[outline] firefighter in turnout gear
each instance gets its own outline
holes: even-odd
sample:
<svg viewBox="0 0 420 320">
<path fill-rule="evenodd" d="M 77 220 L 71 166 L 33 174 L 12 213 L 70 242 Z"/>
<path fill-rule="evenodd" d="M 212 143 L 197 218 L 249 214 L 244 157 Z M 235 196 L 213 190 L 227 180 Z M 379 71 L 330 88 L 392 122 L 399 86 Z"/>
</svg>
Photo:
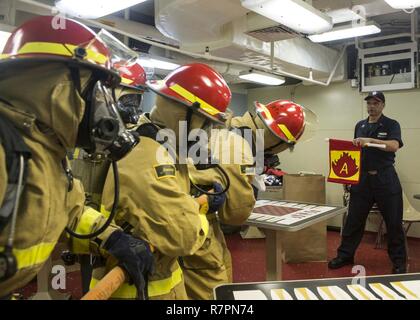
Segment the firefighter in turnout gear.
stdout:
<svg viewBox="0 0 420 320">
<path fill-rule="evenodd" d="M 190 64 L 181 67 L 172 72 L 162 81 L 148 81 L 149 88 L 157 94 L 156 104 L 151 113 L 142 115 L 137 130 L 140 137 L 140 142 L 130 155 L 120 162 L 121 194 L 116 223 L 138 238 L 143 239 L 154 247 L 155 269 L 148 279 L 148 298 L 153 299 L 187 299 L 183 274 L 178 262 L 179 257 L 194 254 L 205 243 L 209 230 L 209 223 L 206 216 L 208 207 L 215 211 L 223 205 L 225 198 L 223 194 L 219 196 L 205 196 L 206 202 L 201 202 L 201 198 L 194 199 L 191 195 L 189 172 L 182 147 L 191 147 L 183 137 L 196 129 L 208 129 L 213 122 L 223 124 L 224 114 L 231 98 L 231 93 L 224 79 L 215 71 L 205 64 Z M 113 299 L 134 298 L 137 290 L 127 282 L 114 294 Z M 102 202 L 107 210 L 111 207 L 113 186 L 111 176 L 107 177 Z M 92 286 L 112 268 L 112 261 L 108 261 L 104 268 L 95 270 Z M 222 187 L 217 183 L 215 188 Z"/>
<path fill-rule="evenodd" d="M 211 216 L 209 236 L 202 248 L 191 256 L 182 257 L 181 261 L 184 270 L 186 289 L 190 299 L 212 299 L 214 287 L 221 284 L 232 282 L 232 270 L 231 257 L 218 220 L 226 225 L 239 226 L 245 222 L 251 213 L 256 201 L 254 194 L 258 194 L 255 186 L 261 185 L 257 181 L 256 169 L 253 156 L 256 156 L 257 129 L 263 130 L 264 154 L 273 156 L 292 147 L 302 136 L 309 119 L 312 115 L 310 111 L 305 109 L 299 105 L 287 100 L 277 100 L 266 105 L 255 103 L 257 115 L 253 115 L 248 112 L 242 117 L 233 117 L 230 121 L 229 125 L 234 132 L 225 130 L 220 131 L 218 137 L 213 135 L 210 149 L 221 159 L 227 154 L 231 155 L 228 161 L 221 161 L 221 165 L 228 173 L 230 180 L 230 186 L 225 204 L 218 212 L 218 219 L 215 214 Z M 217 170 L 213 169 L 199 171 L 191 169 L 190 174 L 191 182 L 211 187 L 213 178 L 225 185 L 227 180 Z M 246 141 L 246 130 L 251 130 L 252 141 Z M 239 157 L 234 154 L 240 152 Z"/>
<path fill-rule="evenodd" d="M 83 189 L 79 181 L 73 178 L 64 164 L 67 150 L 80 147 L 92 152 L 99 152 L 116 161 L 125 156 L 137 142 L 136 137 L 126 131 L 123 123 L 116 110 L 111 91 L 120 81 L 119 75 L 110 69 L 109 50 L 96 36 L 94 32 L 82 24 L 69 19 L 63 19 L 66 28 L 54 28 L 54 17 L 43 16 L 29 20 L 11 34 L 0 57 L 0 118 L 3 124 L 11 129 L 0 137 L 0 186 L 0 200 L 1 225 L 0 230 L 0 297 L 8 297 L 14 290 L 23 286 L 35 276 L 49 257 L 67 224 L 80 233 L 80 222 L 88 218 L 96 221 L 95 228 L 100 228 L 106 219 L 97 211 L 86 207 Z M 137 286 L 141 288 L 141 277 L 152 268 L 151 261 L 146 259 L 152 255 L 147 253 L 147 244 L 143 242 L 136 244 L 137 251 L 119 243 L 120 229 L 112 224 L 105 232 L 95 237 L 98 241 L 94 249 L 105 256 L 114 255 Z M 100 243 L 101 237 L 105 237 L 109 240 Z M 132 267 L 142 265 L 142 270 Z"/>
<path fill-rule="evenodd" d="M 191 183 L 196 186 L 212 188 L 214 181 L 225 187 L 229 184 L 221 169 L 227 174 L 230 185 L 226 194 L 226 201 L 217 213 L 213 212 L 206 215 L 209 222 L 209 232 L 203 246 L 193 255 L 181 257 L 180 259 L 185 279 L 186 290 L 189 298 L 195 300 L 213 300 L 213 289 L 219 285 L 233 282 L 231 256 L 226 244 L 225 238 L 219 222 L 235 226 L 241 226 L 249 217 L 255 204 L 253 189 L 251 184 L 255 174 L 255 168 L 251 146 L 239 133 L 224 129 L 219 129 L 211 136 L 210 149 L 214 158 L 218 160 L 220 168 L 211 168 L 204 170 L 199 170 L 193 165 L 189 166 Z"/>
</svg>

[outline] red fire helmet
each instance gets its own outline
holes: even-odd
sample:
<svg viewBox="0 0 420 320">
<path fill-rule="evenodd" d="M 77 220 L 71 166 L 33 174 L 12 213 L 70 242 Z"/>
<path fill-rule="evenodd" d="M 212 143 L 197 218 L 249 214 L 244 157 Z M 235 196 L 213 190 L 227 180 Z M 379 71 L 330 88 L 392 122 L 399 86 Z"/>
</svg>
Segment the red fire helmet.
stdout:
<svg viewBox="0 0 420 320">
<path fill-rule="evenodd" d="M 180 67 L 172 72 L 162 81 L 152 81 L 146 82 L 150 89 L 158 94 L 181 103 L 216 122 L 224 123 L 224 114 L 231 100 L 231 92 L 226 82 L 223 77 L 209 66 L 205 64 L 197 63 L 192 63 Z"/>
<path fill-rule="evenodd" d="M 74 20 L 59 17 L 49 16 L 39 16 L 28 21 L 16 29 L 10 36 L 0 56 L 0 67 L 16 63 L 28 62 L 32 61 L 39 62 L 48 62 L 59 61 L 79 67 L 83 67 L 95 70 L 98 76 L 108 78 L 114 84 L 118 83 L 120 79 L 117 73 L 111 70 L 110 56 L 108 48 L 101 40 L 97 38 L 95 33 L 86 26 Z"/>
<path fill-rule="evenodd" d="M 114 67 L 118 72 L 121 78 L 121 85 L 129 87 L 134 89 L 143 91 L 147 90 L 146 81 L 147 77 L 145 69 L 141 65 L 137 60 L 134 63 L 122 65 L 114 65 Z"/>
<path fill-rule="evenodd" d="M 271 131 L 271 132 L 282 140 L 290 144 L 295 144 L 302 135 L 305 129 L 305 109 L 300 105 L 288 100 L 277 100 L 265 105 L 255 101 L 257 115 L 262 119 L 264 123 Z"/>
</svg>

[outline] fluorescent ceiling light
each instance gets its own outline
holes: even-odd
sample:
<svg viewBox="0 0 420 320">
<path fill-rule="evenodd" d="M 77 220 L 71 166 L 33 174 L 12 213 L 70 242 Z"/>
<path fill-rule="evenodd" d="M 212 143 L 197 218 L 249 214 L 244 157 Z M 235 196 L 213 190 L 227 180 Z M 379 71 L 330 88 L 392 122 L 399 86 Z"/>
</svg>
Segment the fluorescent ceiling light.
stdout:
<svg viewBox="0 0 420 320">
<path fill-rule="evenodd" d="M 170 62 L 158 59 L 150 58 L 139 58 L 139 63 L 143 66 L 145 67 L 158 69 L 165 70 L 174 70 L 181 66 L 180 65 Z"/>
<path fill-rule="evenodd" d="M 249 81 L 261 84 L 276 86 L 277 86 L 281 85 L 285 83 L 285 79 L 282 77 L 269 74 L 262 72 L 261 72 L 253 70 L 249 71 L 245 71 L 240 73 L 239 78 Z"/>
<path fill-rule="evenodd" d="M 420 0 L 385 0 L 392 8 L 397 9 L 413 9 L 419 7 L 420 7 Z"/>
<path fill-rule="evenodd" d="M 0 31 L 0 53 L 2 52 L 6 43 L 8 39 L 11 34 L 10 32 Z"/>
<path fill-rule="evenodd" d="M 333 24 L 337 24 L 346 22 L 355 21 L 359 20 L 364 18 L 355 11 L 351 9 L 347 8 L 342 8 L 344 9 L 340 9 L 327 12 L 327 15 L 331 17 L 332 19 Z"/>
<path fill-rule="evenodd" d="M 242 6 L 261 15 L 262 15 L 300 33 L 307 34 L 312 34 L 325 32 L 331 29 L 333 25 L 331 17 L 315 9 L 315 8 L 301 0 L 241 0 Z"/>
<path fill-rule="evenodd" d="M 364 36 L 374 34 L 382 32 L 379 26 L 373 22 L 368 22 L 363 25 L 351 26 L 352 25 L 336 28 L 331 31 L 321 34 L 308 36 L 310 40 L 318 43 L 351 38 Z"/>
<path fill-rule="evenodd" d="M 57 9 L 61 12 L 75 17 L 87 19 L 94 19 L 114 13 L 132 6 L 147 0 L 58 0 L 55 5 Z"/>
</svg>

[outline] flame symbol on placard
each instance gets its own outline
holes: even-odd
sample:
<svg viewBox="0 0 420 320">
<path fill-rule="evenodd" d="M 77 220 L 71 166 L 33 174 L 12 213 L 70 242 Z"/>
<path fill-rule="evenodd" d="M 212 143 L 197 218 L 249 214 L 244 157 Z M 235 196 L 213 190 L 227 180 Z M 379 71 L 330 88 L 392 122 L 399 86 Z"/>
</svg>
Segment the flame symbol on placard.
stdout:
<svg viewBox="0 0 420 320">
<path fill-rule="evenodd" d="M 348 152 L 343 152 L 342 156 L 337 160 L 332 162 L 332 168 L 335 174 L 339 177 L 348 178 L 353 176 L 358 172 L 359 168 L 356 163 L 356 160 L 351 157 Z"/>
</svg>

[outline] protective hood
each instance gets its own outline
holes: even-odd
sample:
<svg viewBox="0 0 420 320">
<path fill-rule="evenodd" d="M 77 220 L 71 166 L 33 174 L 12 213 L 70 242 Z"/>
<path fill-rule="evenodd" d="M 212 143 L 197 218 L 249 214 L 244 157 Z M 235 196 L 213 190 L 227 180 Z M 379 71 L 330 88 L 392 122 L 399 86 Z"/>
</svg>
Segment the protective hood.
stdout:
<svg viewBox="0 0 420 320">
<path fill-rule="evenodd" d="M 157 96 L 156 101 L 156 105 L 152 110 L 150 114 L 150 118 L 153 123 L 163 128 L 172 129 L 175 133 L 178 144 L 180 140 L 180 122 L 186 121 L 188 109 L 184 106 L 172 100 L 165 98 L 161 96 Z M 193 112 L 191 119 L 190 128 L 190 132 L 194 129 L 199 129 L 203 128 L 207 120 L 204 116 L 201 116 Z"/>
<path fill-rule="evenodd" d="M 257 129 L 252 116 L 249 112 L 246 112 L 243 116 L 233 117 L 231 120 L 231 127 L 236 128 L 247 127 L 251 129 L 255 135 Z"/>
<path fill-rule="evenodd" d="M 83 117 L 85 109 L 85 103 L 76 90 L 68 68 L 62 64 L 58 63 L 41 64 L 27 63 L 21 63 L 9 68 L 5 68 L 0 76 L 0 97 L 14 108 L 32 114 L 36 117 L 37 124 L 41 131 L 48 135 L 55 136 L 64 148 L 69 149 L 75 147 L 79 124 Z M 86 85 L 91 75 L 91 71 L 85 70 L 80 70 L 81 85 L 82 91 Z"/>
<path fill-rule="evenodd" d="M 213 127 L 216 128 L 221 128 L 219 129 L 229 128 L 231 127 L 231 123 L 234 116 L 234 114 L 232 110 L 228 108 L 225 112 L 225 123 L 223 125 L 217 124 Z"/>
</svg>

